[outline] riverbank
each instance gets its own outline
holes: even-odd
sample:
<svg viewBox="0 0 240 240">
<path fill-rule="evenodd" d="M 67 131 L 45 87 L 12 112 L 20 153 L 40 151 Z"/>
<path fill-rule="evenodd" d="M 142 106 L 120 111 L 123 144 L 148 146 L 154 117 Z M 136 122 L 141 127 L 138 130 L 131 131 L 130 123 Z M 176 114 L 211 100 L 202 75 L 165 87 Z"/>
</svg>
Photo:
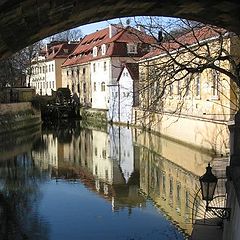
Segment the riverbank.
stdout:
<svg viewBox="0 0 240 240">
<path fill-rule="evenodd" d="M 0 104 L 0 134 L 4 134 L 4 133 L 16 131 L 31 127 L 33 127 L 41 124 L 41 112 L 33 107 L 31 103 L 29 102 L 22 102 L 22 103 Z"/>
</svg>

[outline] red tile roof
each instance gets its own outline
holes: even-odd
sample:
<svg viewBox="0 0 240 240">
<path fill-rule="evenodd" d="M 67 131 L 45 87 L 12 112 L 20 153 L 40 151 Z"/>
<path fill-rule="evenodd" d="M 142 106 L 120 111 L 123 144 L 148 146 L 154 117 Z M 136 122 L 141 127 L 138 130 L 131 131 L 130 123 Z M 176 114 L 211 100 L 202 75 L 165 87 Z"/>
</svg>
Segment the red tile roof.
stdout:
<svg viewBox="0 0 240 240">
<path fill-rule="evenodd" d="M 179 49 L 180 49 L 184 46 L 188 46 L 192 45 L 197 44 L 198 41 L 209 40 L 214 37 L 220 36 L 221 35 L 226 33 L 228 32 L 224 29 L 208 27 L 203 27 L 198 29 L 194 29 L 180 36 L 175 38 L 175 39 L 163 42 L 157 46 L 156 45 L 156 49 L 148 53 L 142 57 L 142 60 L 158 56 L 158 55 L 173 51 Z"/>
<path fill-rule="evenodd" d="M 70 43 L 64 42 L 66 43 L 62 43 L 51 46 L 48 50 L 48 55 L 46 56 L 46 60 L 50 60 L 58 58 L 65 58 L 71 54 L 77 46 L 77 44 L 75 43 Z"/>
<path fill-rule="evenodd" d="M 78 64 L 85 63 L 89 61 L 112 56 L 129 56 L 127 54 L 126 43 L 141 43 L 143 42 L 148 44 L 155 42 L 154 38 L 138 30 L 131 27 L 127 27 L 123 28 L 113 24 L 113 26 L 117 32 L 110 38 L 109 33 L 109 27 L 95 32 L 84 37 L 72 54 L 70 55 L 62 65 L 63 67 Z M 101 50 L 101 46 L 106 43 L 106 54 L 104 55 L 99 54 L 94 58 L 92 54 L 94 46 L 98 48 L 98 54 Z M 140 57 L 144 55 L 140 53 L 137 55 L 133 55 L 136 57 Z"/>
</svg>

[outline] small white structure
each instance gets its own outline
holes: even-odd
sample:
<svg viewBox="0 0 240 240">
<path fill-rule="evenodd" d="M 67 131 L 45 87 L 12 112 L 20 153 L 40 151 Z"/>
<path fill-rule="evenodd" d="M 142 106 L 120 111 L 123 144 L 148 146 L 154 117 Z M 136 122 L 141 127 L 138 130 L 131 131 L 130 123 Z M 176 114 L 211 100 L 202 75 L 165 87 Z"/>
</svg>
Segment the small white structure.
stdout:
<svg viewBox="0 0 240 240">
<path fill-rule="evenodd" d="M 119 168 L 122 174 L 121 174 L 124 178 L 125 183 L 127 183 L 133 172 L 136 170 L 134 166 L 134 150 L 133 141 L 132 130 L 131 128 L 115 126 L 113 125 L 109 127 L 109 145 L 110 155 L 109 157 L 118 164 L 118 168 Z M 115 178 L 118 176 L 114 176 Z"/>
<path fill-rule="evenodd" d="M 137 93 L 138 79 L 138 65 L 134 63 L 127 63 L 122 69 L 116 82 L 117 83 L 110 86 L 110 96 L 111 94 L 109 105 L 109 115 L 108 117 L 110 121 L 115 122 L 127 123 L 128 124 L 133 122 L 132 116 L 133 117 L 132 111 L 133 111 L 132 107 L 136 105 L 138 101 L 137 102 L 138 91 Z"/>
</svg>

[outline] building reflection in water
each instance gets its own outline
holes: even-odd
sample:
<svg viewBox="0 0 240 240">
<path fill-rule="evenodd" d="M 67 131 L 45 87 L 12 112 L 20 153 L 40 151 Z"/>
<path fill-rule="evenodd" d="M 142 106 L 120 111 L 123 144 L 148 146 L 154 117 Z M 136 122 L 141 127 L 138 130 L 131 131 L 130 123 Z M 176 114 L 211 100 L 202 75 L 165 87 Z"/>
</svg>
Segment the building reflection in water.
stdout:
<svg viewBox="0 0 240 240">
<path fill-rule="evenodd" d="M 198 182 L 198 176 L 204 174 L 206 163 L 212 160 L 211 156 L 159 137 L 155 135 L 126 127 L 110 126 L 105 130 L 89 129 L 80 129 L 80 125 L 72 127 L 63 126 L 54 130 L 47 128 L 45 129 L 41 139 L 42 149 L 33 150 L 32 154 L 35 161 L 42 169 L 48 169 L 52 177 L 57 179 L 62 178 L 72 180 L 80 179 L 84 185 L 112 203 L 112 211 L 118 211 L 123 208 L 128 208 L 130 215 L 132 207 L 139 207 L 143 208 L 146 204 L 146 196 L 151 198 L 155 203 L 155 205 L 179 226 L 189 234 L 191 233 L 192 229 L 191 219 L 193 198 L 199 187 Z"/>
<path fill-rule="evenodd" d="M 41 219 L 37 212 L 40 196 L 39 186 L 41 182 L 45 181 L 46 177 L 43 172 L 36 167 L 32 158 L 30 148 L 27 152 L 20 154 L 18 151 L 18 156 L 14 156 L 10 158 L 0 161 L 0 235 L 0 239 L 28 239 L 45 240 L 49 239 L 49 227 L 48 223 Z M 26 150 L 25 146 L 23 150 Z"/>
</svg>

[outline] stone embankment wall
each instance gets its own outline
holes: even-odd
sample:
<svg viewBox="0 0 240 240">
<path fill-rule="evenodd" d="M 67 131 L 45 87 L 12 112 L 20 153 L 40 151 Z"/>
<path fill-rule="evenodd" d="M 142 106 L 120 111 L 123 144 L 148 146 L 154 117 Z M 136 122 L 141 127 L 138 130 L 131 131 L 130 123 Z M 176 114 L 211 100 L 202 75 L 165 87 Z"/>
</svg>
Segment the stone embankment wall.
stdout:
<svg viewBox="0 0 240 240">
<path fill-rule="evenodd" d="M 0 105 L 0 134 L 12 131 L 14 131 L 38 125 L 41 123 L 41 112 L 32 107 L 32 104 L 29 102 L 24 102 L 22 103 L 1 104 Z"/>
<path fill-rule="evenodd" d="M 81 108 L 80 110 L 80 114 L 87 128 L 88 124 L 93 127 L 97 127 L 106 126 L 107 124 L 107 111 L 105 110 L 92 109 L 90 108 L 84 109 L 86 108 Z"/>
<path fill-rule="evenodd" d="M 228 128 L 227 121 L 213 121 L 213 120 L 194 117 L 181 115 L 167 114 L 159 115 L 161 114 L 150 114 L 145 117 L 144 115 L 145 113 L 138 110 L 137 115 L 134 119 L 138 120 L 134 123 L 138 126 L 145 128 L 150 131 L 158 133 L 174 141 L 176 141 L 189 146 L 198 148 L 204 151 L 207 151 L 216 154 L 229 155 L 229 132 Z"/>
</svg>

